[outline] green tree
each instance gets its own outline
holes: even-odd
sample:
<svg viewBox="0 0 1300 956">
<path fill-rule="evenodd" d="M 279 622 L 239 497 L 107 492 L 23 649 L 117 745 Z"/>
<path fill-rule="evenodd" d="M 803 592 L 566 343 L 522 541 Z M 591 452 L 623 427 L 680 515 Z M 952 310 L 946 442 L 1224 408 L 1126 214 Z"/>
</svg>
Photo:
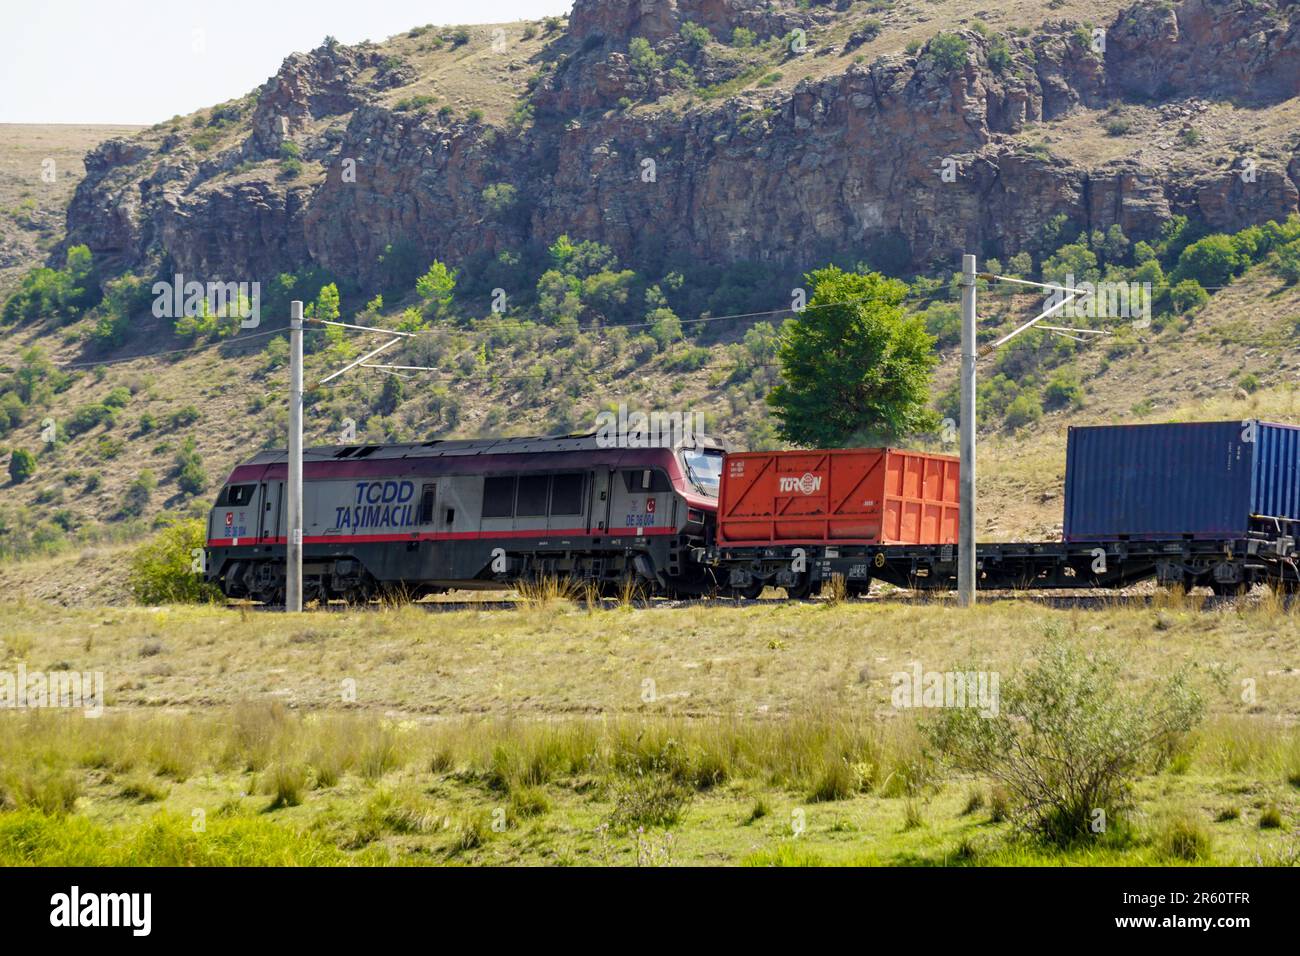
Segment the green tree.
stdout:
<svg viewBox="0 0 1300 956">
<path fill-rule="evenodd" d="M 908 291 L 905 283 L 876 274 L 859 275 L 831 266 L 805 276 L 814 291 L 804 312 L 784 325 L 779 352 L 783 381 L 767 395 L 782 438 L 796 444 L 831 447 L 862 440 L 890 441 L 935 427 L 935 414 L 927 409 L 931 373 L 937 362 L 933 337 L 926 333 L 922 319 L 906 313 L 902 303 Z"/>
<path fill-rule="evenodd" d="M 35 474 L 37 466 L 37 460 L 34 454 L 24 449 L 13 449 L 9 465 L 9 474 L 13 484 L 20 484 L 28 480 Z"/>
<path fill-rule="evenodd" d="M 426 311 L 438 316 L 444 316 L 453 302 L 457 275 L 457 271 L 449 268 L 442 262 L 435 260 L 424 275 L 420 276 L 416 282 L 416 291 L 425 304 Z"/>
<path fill-rule="evenodd" d="M 567 319 L 576 320 L 581 310 L 581 281 L 554 269 L 543 273 L 537 284 L 537 306 L 539 314 L 546 323 L 553 325 Z"/>
<path fill-rule="evenodd" d="M 679 318 L 669 308 L 659 308 L 647 315 L 646 319 L 650 326 L 649 334 L 656 342 L 660 351 L 665 351 L 675 342 L 683 338 L 682 326 Z"/>
<path fill-rule="evenodd" d="M 1183 249 L 1173 274 L 1174 280 L 1194 279 L 1203 287 L 1220 287 L 1228 284 L 1233 277 L 1249 265 L 1249 259 L 1242 255 L 1232 237 L 1224 234 L 1216 234 L 1200 239 Z"/>
</svg>

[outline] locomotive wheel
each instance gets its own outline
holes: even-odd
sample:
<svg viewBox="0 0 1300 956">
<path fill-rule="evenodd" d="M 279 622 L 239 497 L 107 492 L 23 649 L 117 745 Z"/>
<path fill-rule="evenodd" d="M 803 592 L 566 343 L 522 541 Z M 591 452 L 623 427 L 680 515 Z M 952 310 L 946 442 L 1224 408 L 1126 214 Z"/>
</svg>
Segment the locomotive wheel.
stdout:
<svg viewBox="0 0 1300 956">
<path fill-rule="evenodd" d="M 1222 597 L 1237 597 L 1245 594 L 1248 588 L 1245 584 L 1239 583 L 1223 583 L 1216 581 L 1211 581 L 1210 586 L 1212 592 L 1215 596 Z"/>
<path fill-rule="evenodd" d="M 761 594 L 764 589 L 764 584 L 760 580 L 741 588 L 731 588 L 731 596 L 736 599 L 751 600 L 757 599 Z"/>
</svg>

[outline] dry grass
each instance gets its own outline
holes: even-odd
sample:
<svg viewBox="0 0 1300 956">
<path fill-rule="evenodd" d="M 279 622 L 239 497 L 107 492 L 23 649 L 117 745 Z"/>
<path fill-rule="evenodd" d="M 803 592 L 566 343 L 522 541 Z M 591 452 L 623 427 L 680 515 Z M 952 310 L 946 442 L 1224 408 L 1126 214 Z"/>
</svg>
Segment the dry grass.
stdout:
<svg viewBox="0 0 1300 956">
<path fill-rule="evenodd" d="M 1209 704 L 1216 713 L 1262 715 L 1290 722 L 1300 718 L 1300 613 L 1258 596 L 1199 607 L 1200 596 L 1181 599 L 1156 593 L 1150 604 L 1141 598 L 1099 600 L 1091 607 L 1054 607 L 1025 600 L 986 600 L 970 614 L 960 614 L 943 602 L 920 604 L 892 598 L 794 604 L 772 601 L 738 608 L 726 600 L 676 607 L 609 606 L 601 611 L 554 599 L 542 614 L 533 609 L 432 611 L 420 607 L 296 615 L 239 612 L 220 608 L 77 610 L 22 603 L 0 607 L 0 669 L 25 660 L 29 669 L 66 668 L 104 673 L 108 707 L 232 707 L 251 699 L 279 700 L 286 706 L 418 715 L 542 715 L 780 716 L 819 706 L 845 707 L 865 713 L 889 712 L 890 676 L 920 662 L 926 670 L 941 670 L 957 661 L 979 661 L 985 668 L 1013 672 L 1044 634 L 1064 634 L 1131 658 L 1138 678 L 1185 661 L 1220 682 Z M 158 756 L 185 774 L 183 747 Z M 148 641 L 161 645 L 160 653 L 142 658 L 138 651 Z M 263 746 L 253 749 L 263 767 L 276 757 Z"/>
</svg>

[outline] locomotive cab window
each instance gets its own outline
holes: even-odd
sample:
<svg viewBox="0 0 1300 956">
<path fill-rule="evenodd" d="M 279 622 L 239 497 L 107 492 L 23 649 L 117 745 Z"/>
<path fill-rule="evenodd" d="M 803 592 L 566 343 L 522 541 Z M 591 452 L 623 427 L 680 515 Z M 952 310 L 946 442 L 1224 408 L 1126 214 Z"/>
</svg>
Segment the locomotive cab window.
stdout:
<svg viewBox="0 0 1300 956">
<path fill-rule="evenodd" d="M 661 469 L 637 469 L 633 470 L 624 470 L 622 474 L 628 493 L 659 493 L 671 491 L 672 487 L 667 475 Z"/>
<path fill-rule="evenodd" d="M 514 512 L 515 487 L 516 479 L 512 476 L 485 478 L 483 499 L 482 518 L 505 518 L 512 517 Z"/>
<path fill-rule="evenodd" d="M 242 484 L 240 485 L 229 485 L 223 488 L 217 502 L 217 506 L 244 506 L 251 502 L 256 490 L 256 484 Z"/>
<path fill-rule="evenodd" d="M 550 480 L 549 476 L 543 475 L 525 475 L 520 477 L 518 487 L 516 510 L 516 517 L 540 517 L 546 515 L 547 500 Z"/>
<path fill-rule="evenodd" d="M 432 484 L 423 485 L 419 509 L 419 516 L 418 520 L 419 524 L 430 524 L 433 520 L 436 489 L 436 485 Z"/>
<path fill-rule="evenodd" d="M 550 514 L 556 516 L 574 516 L 583 514 L 584 475 L 580 473 L 574 474 L 558 474 L 553 477 Z"/>
</svg>

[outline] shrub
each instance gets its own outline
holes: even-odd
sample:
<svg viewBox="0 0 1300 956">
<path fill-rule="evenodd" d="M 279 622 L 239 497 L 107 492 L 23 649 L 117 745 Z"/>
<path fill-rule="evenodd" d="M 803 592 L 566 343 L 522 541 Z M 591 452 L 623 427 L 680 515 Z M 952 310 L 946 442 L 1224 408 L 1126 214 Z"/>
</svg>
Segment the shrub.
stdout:
<svg viewBox="0 0 1300 956">
<path fill-rule="evenodd" d="M 998 75 L 1002 75 L 1012 63 L 1012 55 L 1005 38 L 999 35 L 994 37 L 990 42 L 987 53 L 987 61 L 991 69 Z"/>
<path fill-rule="evenodd" d="M 1198 722 L 1204 708 L 1201 696 L 1190 684 L 1184 671 L 1176 672 L 1156 688 L 1127 689 L 1121 684 L 1122 661 L 1101 652 L 1090 652 L 1055 638 L 1044 647 L 1035 666 L 1001 683 L 998 713 L 984 717 L 974 708 L 948 707 L 922 725 L 928 737 L 956 766 L 990 777 L 1012 795 L 1020 824 L 1056 844 L 1066 845 L 1088 835 L 1095 810 L 1102 810 L 1110 818 L 1127 804 L 1133 779 L 1148 764 L 1152 764 Z"/>
<path fill-rule="evenodd" d="M 182 492 L 191 495 L 201 494 L 205 490 L 208 481 L 200 456 L 197 451 L 193 437 L 185 439 L 175 457 L 176 474 L 178 485 Z"/>
<path fill-rule="evenodd" d="M 1018 428 L 1032 423 L 1040 419 L 1043 413 L 1042 404 L 1035 389 L 1025 389 L 1012 400 L 1006 411 L 1006 424 L 1011 428 Z"/>
<path fill-rule="evenodd" d="M 13 449 L 9 465 L 9 474 L 13 484 L 20 484 L 28 480 L 35 474 L 37 467 L 37 459 L 33 453 L 24 449 Z"/>
<path fill-rule="evenodd" d="M 694 787 L 676 778 L 664 757 L 658 755 L 647 761 L 639 761 L 626 772 L 616 776 L 611 786 L 614 807 L 609 819 L 611 830 L 619 833 L 638 827 L 671 827 L 680 821 L 695 792 Z"/>
<path fill-rule="evenodd" d="M 755 32 L 749 29 L 742 27 L 737 27 L 733 30 L 732 37 L 732 45 L 742 49 L 751 47 L 757 42 L 757 36 Z"/>
<path fill-rule="evenodd" d="M 966 40 L 957 34 L 941 32 L 931 39 L 928 49 L 929 54 L 937 65 L 946 72 L 952 72 L 966 65 L 969 45 Z"/>
<path fill-rule="evenodd" d="M 1280 247 L 1274 251 L 1269 261 L 1269 269 L 1289 284 L 1300 282 L 1300 240 L 1296 240 Z"/>
<path fill-rule="evenodd" d="M 517 188 L 510 183 L 498 183 L 487 186 L 482 193 L 483 200 L 490 213 L 497 217 L 501 217 L 507 214 L 514 206 L 517 201 Z"/>
<path fill-rule="evenodd" d="M 1052 375 L 1044 389 L 1044 403 L 1047 408 L 1080 407 L 1083 402 L 1083 390 L 1076 373 L 1065 369 L 1059 369 Z"/>
<path fill-rule="evenodd" d="M 687 21 L 680 27 L 680 35 L 687 43 L 697 48 L 702 48 L 708 45 L 713 39 L 712 35 L 708 29 L 691 21 Z"/>
<path fill-rule="evenodd" d="M 71 437 L 87 432 L 101 424 L 111 425 L 115 418 L 115 408 L 111 407 L 106 404 L 92 404 L 78 407 L 70 416 L 65 427 L 66 434 Z"/>
<path fill-rule="evenodd" d="M 663 64 L 662 56 L 656 53 L 649 41 L 643 37 L 633 37 L 629 43 L 629 60 L 632 71 L 643 83 L 649 83 L 662 68 Z"/>
<path fill-rule="evenodd" d="M 137 601 L 142 604 L 195 603 L 218 599 L 220 592 L 213 586 L 205 583 L 202 574 L 195 570 L 196 551 L 205 547 L 206 523 L 201 519 L 188 519 L 171 525 L 137 548 L 129 559 L 128 586 Z"/>
<path fill-rule="evenodd" d="M 197 421 L 200 417 L 200 413 L 194 405 L 187 405 L 170 414 L 167 419 L 168 428 L 174 429 L 187 426 Z"/>
<path fill-rule="evenodd" d="M 1170 300 L 1171 306 L 1176 313 L 1183 314 L 1203 304 L 1208 301 L 1209 295 L 1196 279 L 1184 279 L 1173 286 L 1170 292 Z"/>
<path fill-rule="evenodd" d="M 150 470 L 145 469 L 134 479 L 129 483 L 124 495 L 120 513 L 124 517 L 138 517 L 143 513 L 158 483 Z M 90 487 L 89 480 L 87 486 L 88 491 Z"/>
</svg>

